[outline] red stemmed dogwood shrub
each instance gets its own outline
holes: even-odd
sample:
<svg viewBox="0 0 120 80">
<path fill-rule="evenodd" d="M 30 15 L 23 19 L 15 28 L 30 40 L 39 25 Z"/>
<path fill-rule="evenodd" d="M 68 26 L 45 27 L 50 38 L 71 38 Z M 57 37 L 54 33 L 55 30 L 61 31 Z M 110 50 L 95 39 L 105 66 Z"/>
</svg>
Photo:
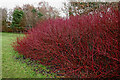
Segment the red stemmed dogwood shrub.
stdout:
<svg viewBox="0 0 120 80">
<path fill-rule="evenodd" d="M 120 76 L 118 71 L 119 67 L 120 60 L 119 57 L 120 57 L 119 46 L 118 38 L 120 34 L 119 35 L 118 15 L 118 10 L 115 10 L 111 8 L 108 10 L 109 9 L 99 12 L 93 12 L 93 14 L 84 15 L 80 16 L 72 16 L 68 19 L 50 19 L 44 22 L 37 25 L 38 26 L 29 30 L 25 37 L 21 39 L 18 38 L 15 44 L 14 45 L 14 50 L 23 55 L 27 58 L 40 61 L 40 64 L 53 66 L 54 73 L 59 71 L 59 74 L 61 74 L 67 77 L 84 78 L 88 78 L 93 77 L 91 78 L 108 77 L 113 77 Z"/>
</svg>

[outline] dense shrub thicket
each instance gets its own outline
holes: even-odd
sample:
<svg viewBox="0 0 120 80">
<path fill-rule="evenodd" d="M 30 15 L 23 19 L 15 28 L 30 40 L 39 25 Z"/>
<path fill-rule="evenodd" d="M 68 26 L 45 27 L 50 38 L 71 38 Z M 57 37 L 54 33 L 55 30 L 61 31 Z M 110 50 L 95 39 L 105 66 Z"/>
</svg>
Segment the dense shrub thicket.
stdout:
<svg viewBox="0 0 120 80">
<path fill-rule="evenodd" d="M 41 64 L 45 65 L 49 65 L 53 66 L 53 70 L 56 72 L 60 71 L 60 75 L 61 74 L 67 77 L 71 77 L 88 78 L 92 77 L 96 78 L 101 77 L 111 77 L 120 76 L 118 71 L 119 67 L 118 65 L 120 62 L 119 56 L 120 57 L 118 46 L 119 48 L 118 38 L 120 34 L 119 35 L 118 15 L 118 10 L 115 10 L 111 8 L 100 12 L 93 12 L 93 14 L 78 16 L 72 16 L 68 19 L 50 19 L 44 22 L 37 25 L 38 26 L 29 30 L 25 37 L 21 39 L 19 37 L 14 45 L 14 48 L 18 53 L 23 55 L 27 58 L 29 58 L 40 61 Z"/>
</svg>

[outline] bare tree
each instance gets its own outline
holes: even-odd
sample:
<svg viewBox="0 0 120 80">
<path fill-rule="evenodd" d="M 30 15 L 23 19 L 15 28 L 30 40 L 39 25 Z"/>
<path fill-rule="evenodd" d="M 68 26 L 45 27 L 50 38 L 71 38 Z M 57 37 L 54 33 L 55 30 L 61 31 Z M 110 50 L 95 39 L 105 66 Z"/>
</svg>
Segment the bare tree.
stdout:
<svg viewBox="0 0 120 80">
<path fill-rule="evenodd" d="M 95 10 L 100 11 L 104 9 L 105 8 L 101 9 L 101 7 L 104 7 L 109 8 L 111 5 L 112 7 L 117 9 L 118 7 L 118 3 L 116 2 L 84 2 L 88 0 L 69 0 L 69 3 L 66 5 L 64 6 L 66 7 L 70 10 L 68 10 L 69 15 L 78 15 L 87 14 L 93 11 L 97 11 Z"/>
<path fill-rule="evenodd" d="M 2 8 L 0 8 L 0 33 L 2 30 Z"/>
<path fill-rule="evenodd" d="M 1 20 L 2 23 L 2 31 L 5 31 L 7 27 L 6 22 L 7 24 L 7 10 L 4 8 L 0 10 L 3 12 L 1 12 L 2 14 L 2 19 L 1 17 L 2 21 Z"/>
<path fill-rule="evenodd" d="M 22 8 L 25 15 L 24 21 L 26 22 L 26 26 L 30 26 L 34 27 L 35 25 L 38 21 L 42 21 L 48 19 L 49 18 L 53 18 L 60 17 L 59 14 L 59 12 L 54 8 L 50 6 L 49 5 L 47 2 L 40 2 L 38 7 L 34 7 L 34 6 L 29 4 L 23 5 L 23 7 Z"/>
<path fill-rule="evenodd" d="M 39 12 L 40 12 L 44 15 L 43 18 L 48 19 L 48 18 L 52 18 L 61 17 L 58 15 L 60 15 L 56 8 L 52 7 L 47 3 L 49 2 L 40 2 L 39 5 L 39 7 L 37 8 Z"/>
</svg>

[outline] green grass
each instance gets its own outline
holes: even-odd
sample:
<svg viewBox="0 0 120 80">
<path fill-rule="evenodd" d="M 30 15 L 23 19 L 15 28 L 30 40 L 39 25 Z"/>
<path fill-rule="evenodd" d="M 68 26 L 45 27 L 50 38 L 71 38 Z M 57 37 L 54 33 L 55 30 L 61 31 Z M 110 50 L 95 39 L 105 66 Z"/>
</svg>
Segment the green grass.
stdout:
<svg viewBox="0 0 120 80">
<path fill-rule="evenodd" d="M 0 33 L 1 34 L 2 34 L 2 78 L 43 78 L 50 77 L 54 77 L 55 74 L 47 74 L 47 73 L 43 75 L 34 71 L 35 67 L 28 65 L 25 63 L 23 63 L 30 60 L 28 59 L 24 60 L 20 61 L 22 60 L 18 60 L 14 57 L 16 56 L 14 55 L 19 56 L 13 49 L 11 45 L 14 40 L 15 42 L 16 38 L 16 37 L 25 36 L 22 34 L 12 33 Z M 47 70 L 46 67 L 39 64 L 35 64 L 40 67 L 42 68 L 40 69 L 44 69 Z M 38 67 L 36 68 L 37 70 L 38 68 Z M 23 61 L 25 62 L 22 62 Z"/>
</svg>

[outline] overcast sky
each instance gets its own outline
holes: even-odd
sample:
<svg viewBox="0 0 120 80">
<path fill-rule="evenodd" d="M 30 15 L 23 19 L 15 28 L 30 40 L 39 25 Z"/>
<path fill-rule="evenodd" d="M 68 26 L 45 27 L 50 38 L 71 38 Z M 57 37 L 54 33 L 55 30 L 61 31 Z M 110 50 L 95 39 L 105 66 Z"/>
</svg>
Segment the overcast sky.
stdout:
<svg viewBox="0 0 120 80">
<path fill-rule="evenodd" d="M 67 0 L 0 0 L 0 7 L 9 8 L 7 9 L 12 9 L 16 6 L 22 6 L 24 4 L 29 4 L 27 3 L 32 4 L 35 6 L 37 6 L 39 2 L 43 1 L 47 2 L 52 6 L 58 8 L 64 7 L 63 6 L 62 2 L 63 4 L 63 2 L 67 2 Z"/>
<path fill-rule="evenodd" d="M 14 7 L 18 5 L 18 6 L 22 6 L 24 4 L 29 4 L 27 3 L 32 4 L 35 6 L 37 6 L 39 2 L 44 1 L 48 2 L 51 6 L 53 6 L 57 8 L 59 8 L 63 7 L 63 3 L 62 5 L 63 2 L 67 2 L 70 0 L 0 0 L 0 7 L 4 7 L 9 9 L 13 9 Z M 87 2 L 90 1 L 88 2 L 93 1 L 105 1 L 103 2 L 110 1 L 115 2 L 116 1 L 120 1 L 118 0 L 76 0 L 78 1 L 83 1 Z M 71 0 L 74 1 L 75 1 L 75 0 Z"/>
</svg>

